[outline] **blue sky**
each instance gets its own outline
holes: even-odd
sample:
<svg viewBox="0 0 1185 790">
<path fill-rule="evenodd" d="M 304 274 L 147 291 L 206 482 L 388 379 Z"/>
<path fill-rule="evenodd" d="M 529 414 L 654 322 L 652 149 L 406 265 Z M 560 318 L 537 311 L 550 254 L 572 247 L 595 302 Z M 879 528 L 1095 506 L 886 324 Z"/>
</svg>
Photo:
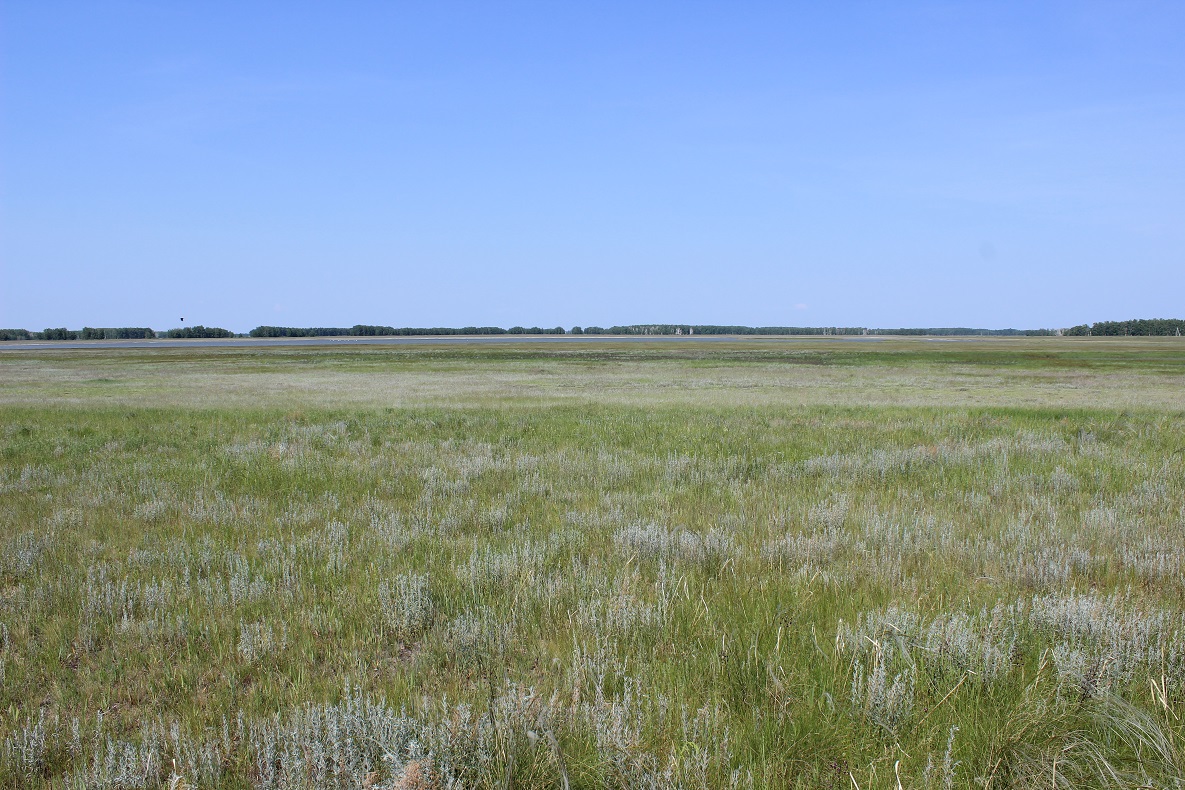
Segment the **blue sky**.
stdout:
<svg viewBox="0 0 1185 790">
<path fill-rule="evenodd" d="M 0 326 L 14 327 L 208 324 L 243 331 L 257 325 L 533 325 L 663 322 L 800 325 L 1055 327 L 1100 320 L 1185 314 L 1185 2 L 820 3 L 64 3 L 7 1 L 0 5 Z"/>
</svg>

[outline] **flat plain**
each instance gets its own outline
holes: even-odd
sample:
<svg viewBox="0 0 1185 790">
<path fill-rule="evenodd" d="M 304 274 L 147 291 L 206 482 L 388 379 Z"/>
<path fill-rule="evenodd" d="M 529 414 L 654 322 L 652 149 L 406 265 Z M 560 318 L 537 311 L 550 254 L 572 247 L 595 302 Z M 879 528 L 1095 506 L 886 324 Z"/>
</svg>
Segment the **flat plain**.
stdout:
<svg viewBox="0 0 1185 790">
<path fill-rule="evenodd" d="M 1185 342 L 1178 338 L 895 339 L 859 342 L 810 338 L 721 342 L 60 350 L 0 350 L 0 786 L 11 787 L 332 788 L 1185 787 Z"/>
</svg>

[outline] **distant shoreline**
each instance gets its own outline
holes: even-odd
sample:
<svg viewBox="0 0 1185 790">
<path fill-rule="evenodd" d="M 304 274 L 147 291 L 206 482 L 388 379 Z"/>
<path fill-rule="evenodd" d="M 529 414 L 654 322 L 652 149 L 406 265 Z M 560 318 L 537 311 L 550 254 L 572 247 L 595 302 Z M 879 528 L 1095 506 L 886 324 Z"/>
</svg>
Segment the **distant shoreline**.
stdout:
<svg viewBox="0 0 1185 790">
<path fill-rule="evenodd" d="M 333 336 L 256 338 L 247 337 L 227 338 L 96 340 L 53 340 L 7 341 L 0 344 L 0 351 L 197 348 L 334 346 L 339 345 L 421 345 L 565 343 L 570 344 L 629 343 L 706 343 L 759 341 L 768 342 L 814 342 L 829 341 L 862 342 L 902 341 L 945 342 L 967 342 L 1033 340 L 1092 340 L 1151 339 L 1157 336 L 1103 336 L 1083 337 L 980 335 L 943 336 L 928 335 L 534 335 L 505 335 Z"/>
</svg>

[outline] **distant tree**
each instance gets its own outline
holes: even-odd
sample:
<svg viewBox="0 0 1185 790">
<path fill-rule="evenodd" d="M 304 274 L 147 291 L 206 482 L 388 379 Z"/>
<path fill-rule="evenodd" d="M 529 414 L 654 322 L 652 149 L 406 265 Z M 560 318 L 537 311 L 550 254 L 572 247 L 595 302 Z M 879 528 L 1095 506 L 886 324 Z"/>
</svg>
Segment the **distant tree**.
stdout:
<svg viewBox="0 0 1185 790">
<path fill-rule="evenodd" d="M 570 331 L 570 334 L 575 335 L 584 335 L 584 330 L 579 326 L 573 326 Z"/>
<path fill-rule="evenodd" d="M 177 328 L 168 330 L 165 334 L 166 338 L 195 339 L 220 338 L 228 338 L 235 335 L 228 330 L 216 327 L 206 327 L 202 325 L 197 325 L 190 327 Z"/>
<path fill-rule="evenodd" d="M 1091 326 L 1091 335 L 1114 336 L 1152 336 L 1175 335 L 1177 331 L 1185 329 L 1185 321 L 1178 319 L 1134 319 L 1126 321 L 1098 322 Z"/>
<path fill-rule="evenodd" d="M 141 327 L 117 327 L 99 328 L 85 327 L 77 333 L 78 339 L 87 340 L 135 339 L 155 338 L 156 334 L 152 329 Z"/>
<path fill-rule="evenodd" d="M 43 332 L 39 333 L 40 337 L 37 339 L 52 340 L 74 340 L 78 339 L 78 333 L 69 330 L 65 328 L 46 328 Z"/>
<path fill-rule="evenodd" d="M 512 326 L 508 331 L 509 334 L 524 334 L 528 331 L 524 327 L 520 326 Z"/>
<path fill-rule="evenodd" d="M 1125 321 L 1112 321 L 1096 322 L 1090 325 L 1078 325 L 1065 330 L 1064 334 L 1070 336 L 1174 336 L 1179 332 L 1185 333 L 1185 319 L 1133 319 Z"/>
</svg>

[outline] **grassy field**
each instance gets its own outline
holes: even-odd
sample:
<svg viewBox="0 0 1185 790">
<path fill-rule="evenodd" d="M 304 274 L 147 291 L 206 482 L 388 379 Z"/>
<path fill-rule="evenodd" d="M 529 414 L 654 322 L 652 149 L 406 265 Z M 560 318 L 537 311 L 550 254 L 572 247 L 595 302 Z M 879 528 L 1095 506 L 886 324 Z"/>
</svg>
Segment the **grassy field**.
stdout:
<svg viewBox="0 0 1185 790">
<path fill-rule="evenodd" d="M 864 788 L 1185 787 L 1185 343 L 1178 338 L 1039 340 L 759 340 L 705 343 L 39 351 L 0 352 L 0 787 L 451 788 Z"/>
</svg>

